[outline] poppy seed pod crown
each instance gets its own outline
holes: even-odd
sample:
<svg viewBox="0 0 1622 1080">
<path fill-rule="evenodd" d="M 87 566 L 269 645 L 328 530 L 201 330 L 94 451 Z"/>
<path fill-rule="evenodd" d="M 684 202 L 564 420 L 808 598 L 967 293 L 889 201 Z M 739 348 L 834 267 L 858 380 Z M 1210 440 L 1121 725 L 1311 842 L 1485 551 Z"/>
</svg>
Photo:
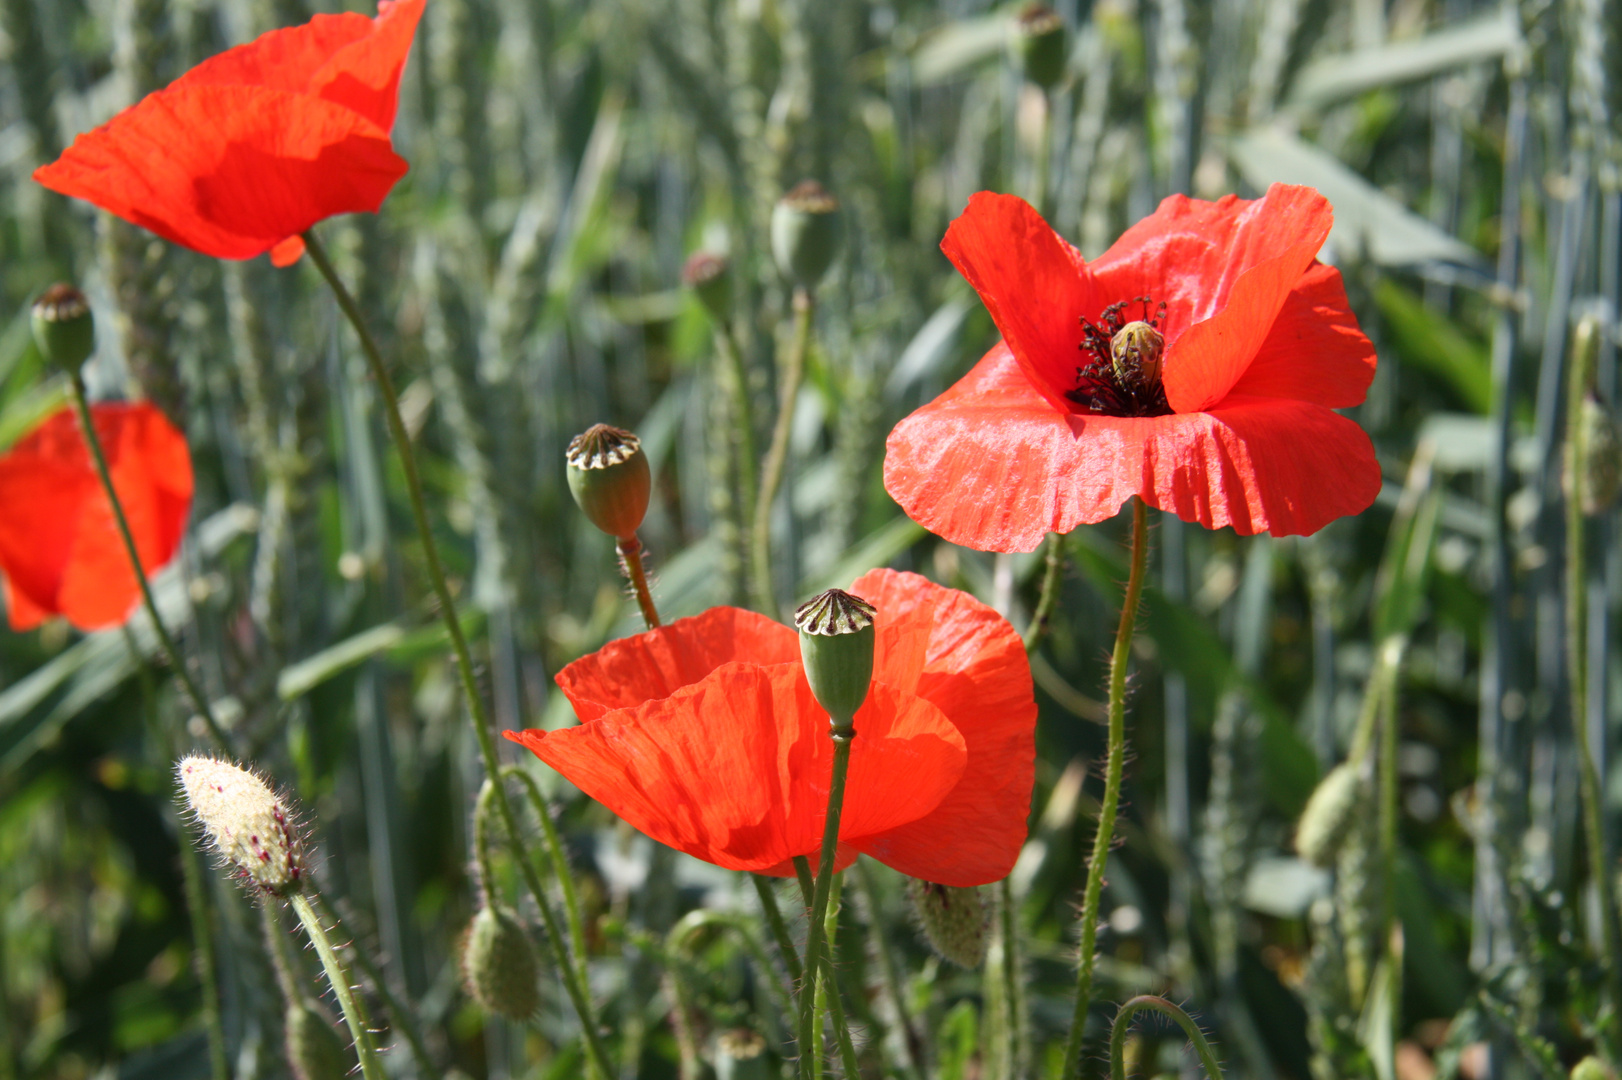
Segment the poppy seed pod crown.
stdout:
<svg viewBox="0 0 1622 1080">
<path fill-rule="evenodd" d="M 76 374 L 93 353 L 95 346 L 94 320 L 86 296 L 73 286 L 63 282 L 51 286 L 34 302 L 31 313 L 32 332 L 40 352 L 57 368 L 71 375 Z"/>
<path fill-rule="evenodd" d="M 795 623 L 798 630 L 802 662 L 812 691 L 818 702 L 830 715 L 836 734 L 849 735 L 852 717 L 865 701 L 872 681 L 875 641 L 874 620 L 875 608 L 865 600 L 838 589 L 831 589 L 807 602 L 796 611 Z"/>
<path fill-rule="evenodd" d="M 571 440 L 566 453 L 568 483 L 575 501 L 596 527 L 617 539 L 623 540 L 633 537 L 645 517 L 651 493 L 651 471 L 637 435 L 605 424 L 597 424 Z"/>
<path fill-rule="evenodd" d="M 770 226 L 770 237 L 773 256 L 780 270 L 794 285 L 810 290 L 815 288 L 831 266 L 840 246 L 839 201 L 816 180 L 803 180 L 788 192 L 774 206 Z"/>
<path fill-rule="evenodd" d="M 691 290 L 709 315 L 719 321 L 724 321 L 730 314 L 732 299 L 732 288 L 729 260 L 723 255 L 705 251 L 699 251 L 690 256 L 684 264 L 681 275 L 683 284 Z"/>
<path fill-rule="evenodd" d="M 1032 3 L 1025 6 L 1015 18 L 1013 38 L 1015 51 L 1021 63 L 1025 76 L 1029 81 L 1045 90 L 1050 90 L 1062 80 L 1065 71 L 1067 38 L 1065 25 L 1061 17 L 1049 7 L 1038 3 Z"/>
</svg>

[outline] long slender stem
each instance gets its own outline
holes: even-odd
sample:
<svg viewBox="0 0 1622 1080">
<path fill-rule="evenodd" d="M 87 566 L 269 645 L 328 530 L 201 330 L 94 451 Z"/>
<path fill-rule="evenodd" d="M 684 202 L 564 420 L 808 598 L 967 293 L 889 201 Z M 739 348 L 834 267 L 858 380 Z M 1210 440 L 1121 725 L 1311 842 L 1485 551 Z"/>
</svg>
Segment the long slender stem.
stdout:
<svg viewBox="0 0 1622 1080">
<path fill-rule="evenodd" d="M 729 322 L 717 323 L 714 336 L 717 350 L 728 371 L 729 388 L 734 400 L 734 418 L 738 439 L 736 464 L 741 504 L 745 514 L 754 513 L 758 464 L 753 412 L 748 381 L 748 373 Z"/>
<path fill-rule="evenodd" d="M 387 1080 L 373 1044 L 369 1020 L 362 1000 L 354 994 L 352 986 L 326 930 L 307 897 L 302 893 L 294 893 L 290 898 L 290 903 L 301 922 L 315 949 L 339 1003 L 359 1057 L 362 1074 L 365 1080 Z"/>
<path fill-rule="evenodd" d="M 356 333 L 383 406 L 387 427 L 401 462 L 415 524 L 423 549 L 425 562 L 442 619 L 451 640 L 464 695 L 488 776 L 499 775 L 501 769 L 488 712 L 480 695 L 470 650 L 458 618 L 428 516 L 421 480 L 392 379 L 357 304 L 341 280 L 319 240 L 311 230 L 302 234 L 311 259 L 331 288 L 339 306 Z M 537 872 L 526 858 L 518 858 L 521 874 L 541 913 L 556 962 L 563 974 L 563 984 L 581 1021 L 582 1035 L 592 1067 L 604 1080 L 613 1075 L 586 988 L 581 984 L 562 944 L 561 928 Z M 515 849 L 522 849 L 522 835 L 514 808 L 503 784 L 496 784 L 494 793 L 498 810 Z"/>
<path fill-rule="evenodd" d="M 194 844 L 181 843 L 179 855 L 182 869 L 184 893 L 191 920 L 196 966 L 201 986 L 205 1024 L 208 1035 L 210 1073 L 214 1080 L 226 1080 L 230 1076 L 220 999 L 218 972 L 218 959 L 212 924 L 212 908 L 208 891 L 209 886 L 201 865 L 201 858 Z"/>
<path fill-rule="evenodd" d="M 832 944 L 836 938 L 840 903 L 841 882 L 839 876 L 831 874 L 830 896 L 825 919 L 824 934 L 829 946 L 822 958 L 821 986 L 818 995 L 826 997 L 825 1005 L 834 1028 L 844 1074 L 847 1080 L 858 1080 L 861 1074 L 844 1012 L 834 961 Z"/>
<path fill-rule="evenodd" d="M 1046 628 L 1057 600 L 1058 588 L 1063 562 L 1063 534 L 1049 533 L 1046 543 L 1045 566 L 1039 599 L 1031 620 L 1024 633 L 1023 638 L 1027 653 L 1034 650 Z"/>
<path fill-rule="evenodd" d="M 1112 840 L 1120 793 L 1126 746 L 1124 723 L 1126 677 L 1144 575 L 1147 545 L 1146 512 L 1142 499 L 1133 497 L 1130 571 L 1111 661 L 1108 709 L 1108 753 L 1105 788 L 1086 882 L 1081 916 L 1076 998 L 1062 1076 L 1072 1080 L 1079 1074 L 1087 1014 L 1092 994 L 1098 914 L 1105 866 Z"/>
<path fill-rule="evenodd" d="M 802 286 L 795 289 L 793 297 L 795 320 L 790 347 L 782 370 L 779 407 L 767 455 L 763 465 L 760 491 L 754 507 L 751 546 L 755 606 L 764 613 L 775 614 L 776 601 L 772 584 L 772 566 L 770 529 L 772 506 L 785 470 L 790 437 L 810 341 L 814 310 L 814 300 L 811 291 Z"/>
<path fill-rule="evenodd" d="M 782 957 L 783 962 L 792 981 L 797 984 L 802 976 L 801 964 L 769 879 L 759 874 L 750 874 L 761 902 L 764 918 Z"/>
<path fill-rule="evenodd" d="M 1205 1036 L 1184 1010 L 1161 997 L 1150 995 L 1140 995 L 1129 1000 L 1120 1007 L 1111 1029 L 1110 1050 L 1111 1080 L 1126 1080 L 1124 1053 L 1126 1035 L 1132 1018 L 1137 1012 L 1146 1008 L 1161 1012 L 1178 1023 L 1194 1046 L 1209 1080 L 1221 1080 L 1223 1074 L 1214 1052 Z"/>
<path fill-rule="evenodd" d="M 1009 1025 L 1012 1077 L 1023 1077 L 1029 1072 L 1029 1020 L 1024 989 L 1024 976 L 1022 956 L 1019 946 L 1019 908 L 1013 889 L 1011 877 L 1005 877 L 999 884 L 999 914 L 1004 953 L 1004 992 Z"/>
<path fill-rule="evenodd" d="M 914 1052 L 914 1031 L 906 1001 L 899 968 L 888 935 L 879 922 L 880 911 L 879 894 L 872 869 L 867 859 L 859 858 L 856 865 L 859 886 L 862 890 L 869 915 L 872 947 L 878 958 L 886 990 L 895 1008 L 903 1070 L 911 1080 L 923 1080 Z"/>
<path fill-rule="evenodd" d="M 833 731 L 834 755 L 823 838 L 808 927 L 804 969 L 807 978 L 801 992 L 799 1029 L 801 1034 L 801 1076 L 811 1076 L 810 1064 L 820 1060 L 820 1047 L 812 1041 L 813 1018 L 816 1014 L 814 986 L 820 971 L 824 942 L 824 925 L 832 884 L 846 778 L 854 733 L 849 717 L 835 723 Z"/>
<path fill-rule="evenodd" d="M 617 541 L 617 550 L 621 558 L 623 568 L 631 584 L 647 627 L 652 630 L 662 625 L 660 618 L 650 592 L 642 559 L 642 546 L 635 535 Z"/>
<path fill-rule="evenodd" d="M 82 376 L 76 370 L 70 374 L 71 395 L 99 480 L 112 508 L 114 518 L 142 598 L 143 604 L 160 644 L 173 670 L 217 744 L 229 751 L 230 744 L 213 711 L 210 703 L 191 676 L 183 657 L 161 618 L 120 498 L 114 486 L 104 450 L 94 424 Z"/>
<path fill-rule="evenodd" d="M 516 777 L 523 782 L 531 803 L 532 809 L 541 825 L 553 870 L 562 894 L 574 954 L 582 981 L 587 980 L 586 940 L 578 898 L 566 852 L 548 806 L 534 778 L 521 768 L 509 765 L 503 775 Z"/>
<path fill-rule="evenodd" d="M 394 1021 L 393 1028 L 403 1036 L 422 1080 L 428 1080 L 438 1074 L 439 1070 L 428 1053 L 414 1014 L 406 1006 L 390 989 L 384 975 L 367 956 L 365 949 L 357 949 L 353 951 L 354 961 L 368 980 Z M 322 896 L 316 893 L 315 899 L 322 904 L 323 914 L 331 913 Z M 349 920 L 353 926 L 355 918 L 352 908 Z"/>
</svg>

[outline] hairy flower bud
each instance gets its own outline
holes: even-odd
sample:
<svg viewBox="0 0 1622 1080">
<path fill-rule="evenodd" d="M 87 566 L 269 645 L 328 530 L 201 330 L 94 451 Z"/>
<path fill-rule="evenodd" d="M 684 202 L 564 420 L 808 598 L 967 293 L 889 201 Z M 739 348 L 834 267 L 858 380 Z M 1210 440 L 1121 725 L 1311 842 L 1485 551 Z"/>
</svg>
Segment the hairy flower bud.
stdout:
<svg viewBox="0 0 1622 1080">
<path fill-rule="evenodd" d="M 865 700 L 871 683 L 875 642 L 874 607 L 861 598 L 833 588 L 808 601 L 796 610 L 795 623 L 799 633 L 802 661 L 813 694 L 830 716 L 837 734 L 850 734 L 850 720 Z"/>
<path fill-rule="evenodd" d="M 464 981 L 469 994 L 485 1011 L 517 1021 L 527 1020 L 539 1008 L 538 966 L 528 935 L 516 919 L 495 907 L 484 907 L 477 913 L 464 938 L 462 957 Z"/>
<path fill-rule="evenodd" d="M 683 284 L 692 291 L 710 316 L 718 321 L 723 321 L 729 317 L 732 303 L 732 284 L 729 261 L 725 256 L 710 252 L 701 251 L 693 254 L 685 262 L 681 274 Z"/>
<path fill-rule="evenodd" d="M 94 320 L 86 296 L 71 284 L 59 283 L 51 286 L 34 302 L 31 314 L 32 331 L 39 350 L 47 360 L 64 372 L 76 374 L 95 349 Z"/>
<path fill-rule="evenodd" d="M 176 767 L 189 807 L 204 828 L 213 847 L 243 878 L 264 893 L 283 897 L 304 888 L 306 867 L 303 841 L 289 807 L 259 776 L 228 761 L 194 755 L 183 758 Z"/>
<path fill-rule="evenodd" d="M 773 209 L 770 225 L 770 237 L 773 256 L 781 272 L 794 284 L 809 290 L 815 288 L 832 264 L 840 245 L 839 201 L 815 180 L 803 180 L 783 196 Z"/>
<path fill-rule="evenodd" d="M 1050 90 L 1061 81 L 1065 73 L 1067 37 L 1065 24 L 1060 16 L 1050 8 L 1040 3 L 1029 3 L 1016 16 L 1013 26 L 1013 45 L 1025 76 L 1029 81 L 1045 90 Z"/>
<path fill-rule="evenodd" d="M 1296 834 L 1296 850 L 1303 859 L 1313 865 L 1326 868 L 1332 865 L 1354 822 L 1362 800 L 1362 782 L 1358 767 L 1350 762 L 1341 762 L 1327 773 L 1311 794 L 1299 819 Z"/>
<path fill-rule="evenodd" d="M 623 541 L 634 536 L 645 516 L 651 495 L 651 472 L 637 435 L 605 424 L 597 424 L 571 440 L 566 453 L 568 484 L 577 504 L 598 529 Z"/>
<path fill-rule="evenodd" d="M 289 1002 L 285 1015 L 285 1046 L 288 1063 L 295 1080 L 344 1080 L 351 1070 L 350 1058 L 333 1022 L 316 1007 L 305 1001 Z"/>
<path fill-rule="evenodd" d="M 1110 340 L 1111 365 L 1114 375 L 1128 389 L 1147 389 L 1160 384 L 1164 338 L 1154 326 L 1144 321 L 1133 321 L 1122 327 Z"/>
<path fill-rule="evenodd" d="M 919 924 L 928 943 L 943 958 L 966 968 L 976 968 L 983 960 L 987 949 L 991 910 L 979 887 L 959 888 L 910 879 L 909 892 Z"/>
</svg>

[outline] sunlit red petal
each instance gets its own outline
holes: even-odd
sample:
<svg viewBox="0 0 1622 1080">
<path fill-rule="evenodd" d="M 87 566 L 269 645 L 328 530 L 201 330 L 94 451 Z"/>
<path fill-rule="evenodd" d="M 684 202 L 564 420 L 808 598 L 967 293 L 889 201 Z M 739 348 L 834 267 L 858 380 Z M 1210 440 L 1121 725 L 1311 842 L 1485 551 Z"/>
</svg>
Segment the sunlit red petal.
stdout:
<svg viewBox="0 0 1622 1080">
<path fill-rule="evenodd" d="M 941 248 L 975 289 L 1023 369 L 1056 409 L 1068 408 L 1063 394 L 1076 385 L 1076 371 L 1086 360 L 1080 352 L 1082 318 L 1096 321 L 1111 299 L 1095 283 L 1079 253 L 1056 234 L 1031 205 L 1014 196 L 983 192 L 973 195 L 965 211 L 949 226 Z"/>
<path fill-rule="evenodd" d="M 852 844 L 904 873 L 941 884 L 965 887 L 999 880 L 1010 872 L 1026 838 L 1034 773 L 1036 706 L 1028 661 L 1021 637 L 1003 616 L 967 594 L 935 584 L 918 575 L 880 569 L 863 576 L 850 589 L 875 605 L 879 617 L 875 677 L 915 691 L 938 707 L 964 737 L 969 765 L 960 781 L 935 809 L 920 819 Z M 915 668 L 912 657 L 921 650 L 922 666 Z"/>
<path fill-rule="evenodd" d="M 580 726 L 553 732 L 507 732 L 589 795 L 653 839 L 729 869 L 782 872 L 786 860 L 818 851 L 834 752 L 825 713 L 815 704 L 798 663 L 767 666 L 728 664 L 666 698 L 606 714 Z M 862 837 L 884 832 L 930 812 L 960 779 L 966 759 L 963 737 L 932 704 L 877 682 L 857 718 L 840 837 Z"/>
<path fill-rule="evenodd" d="M 1360 330 L 1347 300 L 1339 271 L 1321 263 L 1309 268 L 1291 292 L 1256 357 L 1231 390 L 1235 396 L 1290 398 L 1333 408 L 1348 408 L 1362 403 L 1375 373 L 1376 355 L 1373 346 Z"/>
<path fill-rule="evenodd" d="M 766 666 L 799 661 L 798 637 L 793 630 L 762 615 L 736 608 L 718 607 L 660 628 L 610 642 L 598 651 L 567 665 L 555 678 L 583 722 L 609 711 L 634 707 L 648 701 L 668 697 L 679 688 L 701 681 L 723 664 L 739 660 Z"/>
</svg>

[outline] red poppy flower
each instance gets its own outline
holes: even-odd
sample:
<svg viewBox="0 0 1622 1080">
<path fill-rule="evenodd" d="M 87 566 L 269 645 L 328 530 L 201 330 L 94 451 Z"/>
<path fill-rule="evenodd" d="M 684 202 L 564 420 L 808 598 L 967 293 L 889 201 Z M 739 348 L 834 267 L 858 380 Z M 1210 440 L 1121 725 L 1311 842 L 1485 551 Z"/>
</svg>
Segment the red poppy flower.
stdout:
<svg viewBox="0 0 1622 1080">
<path fill-rule="evenodd" d="M 80 135 L 55 163 L 36 169 L 33 178 L 52 190 L 88 201 L 176 243 L 219 258 L 248 259 L 269 250 L 276 265 L 289 265 L 303 252 L 299 234 L 331 215 L 376 209 L 409 166 L 391 148 L 389 132 L 395 117 L 399 80 L 425 0 L 382 0 L 375 20 L 356 13 L 317 16 L 302 26 L 275 31 L 209 59 L 96 129 Z"/>
<path fill-rule="evenodd" d="M 723 607 L 620 641 L 566 667 L 556 678 L 583 723 L 560 731 L 507 732 L 588 794 L 655 840 L 726 868 L 791 877 L 791 858 L 819 851 L 833 754 L 827 719 L 805 683 L 796 632 L 759 614 Z M 877 607 L 874 683 L 857 715 L 836 866 L 844 868 L 862 851 L 916 878 L 953 886 L 985 884 L 1007 876 L 1026 836 L 1034 763 L 1035 702 L 1024 646 L 1008 622 L 976 599 L 913 574 L 878 569 L 858 580 L 850 590 Z"/>
<path fill-rule="evenodd" d="M 0 566 L 9 621 L 14 630 L 32 629 L 51 615 L 60 615 L 82 630 L 95 630 L 122 624 L 139 598 L 139 589 L 109 503 L 100 484 L 74 412 L 68 408 L 53 414 L 0 458 Z M 144 568 L 149 574 L 168 563 L 179 547 L 193 492 L 191 463 L 185 440 L 156 407 L 146 403 L 105 403 L 92 406 L 93 420 Z"/>
<path fill-rule="evenodd" d="M 948 231 L 941 247 L 979 294 L 1004 337 L 959 383 L 897 425 L 887 441 L 885 487 L 911 517 L 948 540 L 984 551 L 1033 551 L 1045 535 L 1108 519 L 1131 495 L 1211 529 L 1231 525 L 1238 533 L 1310 534 L 1335 518 L 1365 510 L 1381 487 L 1370 439 L 1356 424 L 1332 411 L 1361 403 L 1375 370 L 1375 353 L 1350 312 L 1338 271 L 1315 260 L 1333 221 L 1328 201 L 1310 188 L 1275 184 L 1261 200 L 1168 198 L 1091 264 L 1015 196 L 978 193 Z"/>
</svg>

